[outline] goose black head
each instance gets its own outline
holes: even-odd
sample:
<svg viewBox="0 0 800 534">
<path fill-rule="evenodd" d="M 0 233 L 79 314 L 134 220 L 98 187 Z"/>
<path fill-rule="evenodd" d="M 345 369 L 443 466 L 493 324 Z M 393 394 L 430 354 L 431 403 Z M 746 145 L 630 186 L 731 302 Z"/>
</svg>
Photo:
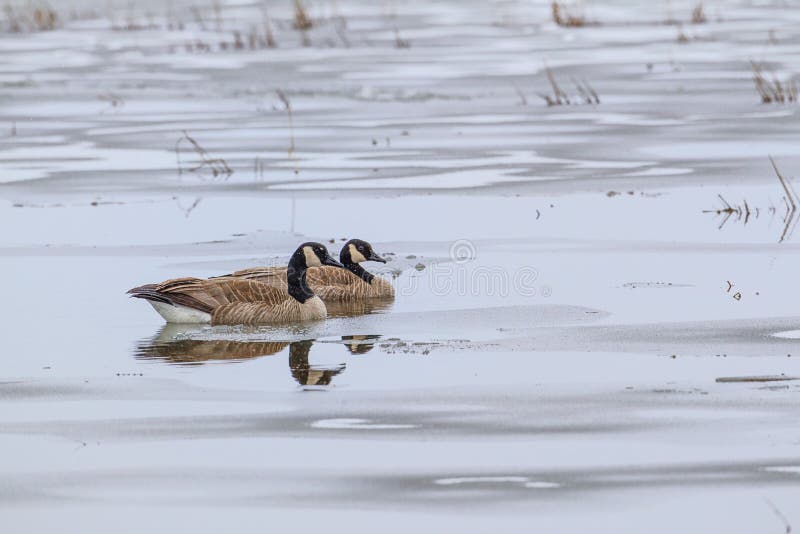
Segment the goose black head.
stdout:
<svg viewBox="0 0 800 534">
<path fill-rule="evenodd" d="M 352 265 L 367 261 L 374 261 L 386 263 L 386 260 L 375 253 L 370 243 L 359 239 L 352 239 L 345 244 L 340 253 L 340 262 L 346 266 Z"/>
<path fill-rule="evenodd" d="M 338 267 L 343 267 L 343 265 L 332 257 L 329 253 L 325 245 L 315 242 L 307 242 L 300 245 L 293 255 L 291 262 L 296 262 L 298 266 L 307 267 L 316 267 L 324 265 L 328 265 Z"/>
<path fill-rule="evenodd" d="M 324 265 L 328 265 L 343 268 L 343 265 L 331 257 L 326 247 L 320 243 L 314 242 L 306 242 L 299 246 L 290 259 L 287 270 L 288 293 L 298 301 L 304 303 L 315 295 L 306 283 L 306 270 L 310 267 L 318 267 Z"/>
</svg>

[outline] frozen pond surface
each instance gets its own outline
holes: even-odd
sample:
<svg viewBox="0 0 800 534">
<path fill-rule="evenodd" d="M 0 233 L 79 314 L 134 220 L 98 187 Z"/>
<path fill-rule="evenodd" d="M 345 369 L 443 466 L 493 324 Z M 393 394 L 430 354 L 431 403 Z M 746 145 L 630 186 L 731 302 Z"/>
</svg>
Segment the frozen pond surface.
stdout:
<svg viewBox="0 0 800 534">
<path fill-rule="evenodd" d="M 56 29 L 30 32 L 30 3 L 12 10 L 24 31 L 11 33 L 8 11 L 0 33 L 0 270 L 6 279 L 0 388 L 0 518 L 10 532 L 48 532 L 79 524 L 83 533 L 274 528 L 297 530 L 632 532 L 779 532 L 800 525 L 800 361 L 797 287 L 800 245 L 769 155 L 787 178 L 800 174 L 798 104 L 761 104 L 749 61 L 761 63 L 769 79 L 790 80 L 800 74 L 800 10 L 783 2 L 712 2 L 705 6 L 706 23 L 690 24 L 694 2 L 583 2 L 586 28 L 558 27 L 548 2 L 307 2 L 314 26 L 303 34 L 292 27 L 291 2 L 203 2 L 138 0 L 115 8 L 106 2 L 58 2 Z M 150 307 L 123 295 L 132 286 L 182 275 L 211 276 L 258 264 L 281 264 L 300 240 L 319 239 L 335 250 L 349 237 L 365 238 L 391 260 L 373 269 L 396 283 L 397 300 L 363 314 L 335 309 L 328 321 L 291 328 L 165 327 Z M 552 94 L 547 66 L 574 105 L 548 106 L 539 94 Z M 586 105 L 576 85 L 590 83 L 600 102 Z M 216 160 L 201 165 L 191 139 Z"/>
</svg>

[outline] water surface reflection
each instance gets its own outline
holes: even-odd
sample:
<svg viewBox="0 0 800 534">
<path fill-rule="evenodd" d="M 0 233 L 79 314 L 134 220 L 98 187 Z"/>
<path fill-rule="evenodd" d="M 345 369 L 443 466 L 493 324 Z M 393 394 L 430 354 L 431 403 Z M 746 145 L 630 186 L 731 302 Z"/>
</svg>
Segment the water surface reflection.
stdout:
<svg viewBox="0 0 800 534">
<path fill-rule="evenodd" d="M 309 362 L 309 352 L 314 340 L 304 340 L 306 341 L 291 342 L 289 350 L 289 366 L 293 377 L 300 385 L 307 386 L 326 386 L 330 385 L 333 378 L 343 372 L 346 366 L 345 362 L 335 366 L 312 366 Z"/>
<path fill-rule="evenodd" d="M 329 318 L 340 317 L 354 317 L 367 314 L 379 312 L 384 312 L 391 308 L 394 302 L 394 299 L 376 299 L 378 298 L 361 301 L 352 301 L 326 302 L 326 306 Z"/>
<path fill-rule="evenodd" d="M 297 383 L 303 386 L 328 386 L 336 376 L 342 373 L 346 368 L 346 362 L 318 365 L 312 364 L 309 358 L 313 346 L 334 346 L 340 343 L 327 341 L 322 343 L 315 339 L 292 341 L 246 341 L 227 339 L 194 339 L 190 335 L 204 332 L 200 329 L 186 331 L 183 327 L 172 325 L 165 325 L 156 335 L 138 342 L 134 350 L 135 357 L 140 360 L 190 366 L 203 365 L 210 362 L 227 363 L 241 362 L 267 356 L 279 355 L 288 349 L 288 362 L 291 375 Z M 341 337 L 341 344 L 350 355 L 366 354 L 374 348 L 376 342 L 382 336 L 376 335 L 347 335 Z"/>
</svg>

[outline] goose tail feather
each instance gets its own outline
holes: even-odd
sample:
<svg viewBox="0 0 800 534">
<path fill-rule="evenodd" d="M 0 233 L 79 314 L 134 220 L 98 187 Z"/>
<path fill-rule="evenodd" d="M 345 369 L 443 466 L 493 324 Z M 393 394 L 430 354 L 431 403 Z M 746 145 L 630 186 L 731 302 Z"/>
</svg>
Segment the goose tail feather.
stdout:
<svg viewBox="0 0 800 534">
<path fill-rule="evenodd" d="M 180 293 L 166 293 L 156 284 L 147 284 L 126 291 L 133 298 L 139 298 L 150 301 L 162 303 L 174 306 L 182 306 L 206 313 L 212 312 L 212 307 L 189 295 Z"/>
</svg>

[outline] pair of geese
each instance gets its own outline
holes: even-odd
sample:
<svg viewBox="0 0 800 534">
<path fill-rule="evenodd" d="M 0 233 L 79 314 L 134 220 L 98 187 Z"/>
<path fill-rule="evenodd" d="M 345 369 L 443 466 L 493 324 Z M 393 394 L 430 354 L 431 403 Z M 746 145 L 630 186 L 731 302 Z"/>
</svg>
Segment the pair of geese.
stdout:
<svg viewBox="0 0 800 534">
<path fill-rule="evenodd" d="M 147 300 L 168 323 L 209 323 L 213 325 L 259 325 L 290 324 L 327 318 L 326 302 L 358 301 L 376 298 L 393 298 L 394 290 L 389 282 L 368 272 L 358 264 L 368 261 L 386 263 L 365 240 L 354 239 L 346 242 L 340 253 L 340 262 L 334 259 L 323 244 L 315 242 L 302 243 L 291 257 L 287 267 L 256 267 L 209 279 L 189 278 L 172 279 L 158 284 L 148 284 L 128 290 L 130 296 Z"/>
</svg>

